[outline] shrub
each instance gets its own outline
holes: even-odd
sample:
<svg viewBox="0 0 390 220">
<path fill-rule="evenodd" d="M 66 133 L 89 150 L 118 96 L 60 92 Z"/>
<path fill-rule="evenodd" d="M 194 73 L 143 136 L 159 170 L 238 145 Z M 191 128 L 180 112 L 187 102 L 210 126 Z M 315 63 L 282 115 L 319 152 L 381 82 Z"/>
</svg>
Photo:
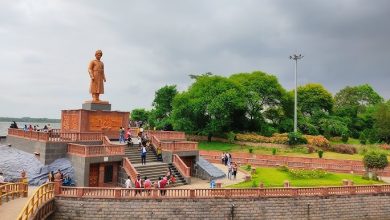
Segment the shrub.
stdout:
<svg viewBox="0 0 390 220">
<path fill-rule="evenodd" d="M 286 134 L 275 134 L 271 137 L 267 137 L 253 133 L 249 133 L 245 134 L 236 134 L 236 140 L 241 141 L 242 141 L 265 143 L 285 144 L 289 143 L 288 142 L 288 139 Z"/>
<path fill-rule="evenodd" d="M 297 132 L 290 132 L 288 135 L 288 144 L 290 145 L 307 144 L 307 140 L 306 139 L 301 133 Z"/>
<path fill-rule="evenodd" d="M 276 155 L 277 149 L 276 148 L 272 148 L 272 155 Z"/>
<path fill-rule="evenodd" d="M 366 134 L 363 132 L 361 132 L 359 139 L 361 144 L 364 145 L 366 144 L 367 140 Z"/>
<path fill-rule="evenodd" d="M 304 136 L 307 140 L 308 144 L 316 146 L 322 149 L 323 150 L 329 150 L 330 146 L 330 142 L 324 136 L 318 135 L 320 136 L 305 135 Z"/>
<path fill-rule="evenodd" d="M 337 145 L 333 145 L 330 150 L 334 152 L 345 154 L 355 154 L 357 153 L 357 149 L 353 146 L 344 144 L 341 144 Z"/>
<path fill-rule="evenodd" d="M 368 170 L 373 169 L 383 169 L 388 165 L 388 161 L 387 156 L 386 154 L 375 151 L 370 151 L 372 152 L 369 152 L 365 155 L 364 156 L 363 161 L 364 165 Z"/>
<path fill-rule="evenodd" d="M 314 152 L 315 150 L 315 148 L 313 146 L 309 145 L 307 147 L 307 153 L 310 154 Z"/>
<path fill-rule="evenodd" d="M 234 143 L 236 135 L 234 132 L 230 131 L 227 135 L 228 142 L 230 143 Z"/>
<path fill-rule="evenodd" d="M 321 150 L 319 150 L 318 153 L 318 157 L 321 158 L 323 157 L 323 153 L 325 153 Z"/>
<path fill-rule="evenodd" d="M 347 133 L 343 133 L 341 137 L 341 139 L 343 143 L 347 143 L 348 142 L 349 136 Z"/>
<path fill-rule="evenodd" d="M 251 165 L 249 164 L 247 164 L 245 168 L 245 170 L 250 171 L 251 171 Z"/>
<path fill-rule="evenodd" d="M 252 183 L 252 187 L 255 188 L 258 186 L 255 180 L 253 180 Z"/>
<path fill-rule="evenodd" d="M 381 147 L 381 148 L 385 150 L 390 150 L 390 145 L 388 144 L 383 144 L 379 146 Z"/>
<path fill-rule="evenodd" d="M 299 179 L 316 179 L 325 177 L 327 174 L 324 170 L 320 169 L 309 170 L 293 169 L 289 169 L 289 173 L 291 177 Z"/>
<path fill-rule="evenodd" d="M 288 172 L 289 170 L 289 168 L 287 166 L 284 165 L 280 166 L 276 169 L 282 172 Z"/>
<path fill-rule="evenodd" d="M 251 155 L 253 152 L 253 148 L 249 148 L 248 150 Z"/>
</svg>

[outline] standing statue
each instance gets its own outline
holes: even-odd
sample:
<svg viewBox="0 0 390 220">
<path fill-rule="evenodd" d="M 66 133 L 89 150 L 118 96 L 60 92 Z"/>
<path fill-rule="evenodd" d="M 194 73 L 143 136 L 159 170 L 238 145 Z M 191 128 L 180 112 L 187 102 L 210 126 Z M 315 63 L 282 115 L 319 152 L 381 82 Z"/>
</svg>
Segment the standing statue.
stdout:
<svg viewBox="0 0 390 220">
<path fill-rule="evenodd" d="M 106 82 L 106 80 L 104 72 L 104 64 L 100 60 L 102 56 L 102 51 L 98 49 L 95 53 L 95 55 L 96 59 L 91 61 L 89 65 L 88 70 L 91 80 L 90 87 L 90 91 L 89 91 L 92 95 L 93 100 L 92 101 L 93 103 L 97 103 L 101 102 L 99 99 L 99 95 L 104 93 L 104 83 L 102 82 Z"/>
</svg>

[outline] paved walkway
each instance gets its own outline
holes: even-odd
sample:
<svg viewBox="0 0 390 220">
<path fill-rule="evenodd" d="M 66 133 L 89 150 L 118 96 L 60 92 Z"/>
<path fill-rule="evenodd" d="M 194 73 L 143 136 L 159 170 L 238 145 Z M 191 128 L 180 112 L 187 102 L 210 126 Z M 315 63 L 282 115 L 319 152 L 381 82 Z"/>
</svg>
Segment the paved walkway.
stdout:
<svg viewBox="0 0 390 220">
<path fill-rule="evenodd" d="M 203 180 L 199 178 L 193 177 L 191 177 L 191 184 L 187 185 L 184 185 L 173 188 L 176 189 L 209 189 L 210 187 L 210 181 L 208 180 Z M 215 180 L 217 181 L 215 182 L 221 182 L 223 187 L 236 184 L 244 181 L 246 173 L 244 173 L 240 168 L 237 172 L 237 176 L 235 180 L 233 179 L 229 180 L 227 177 Z M 227 167 L 221 164 L 218 164 L 214 163 L 212 164 L 221 170 L 227 175 Z"/>
<path fill-rule="evenodd" d="M 0 207 L 0 215 L 2 220 L 15 220 L 18 216 L 31 197 L 34 193 L 37 188 L 36 186 L 29 186 L 29 188 L 28 197 L 26 198 L 23 197 L 19 198 L 15 198 L 14 200 L 10 200 L 7 202 L 2 203 L 2 205 Z"/>
</svg>

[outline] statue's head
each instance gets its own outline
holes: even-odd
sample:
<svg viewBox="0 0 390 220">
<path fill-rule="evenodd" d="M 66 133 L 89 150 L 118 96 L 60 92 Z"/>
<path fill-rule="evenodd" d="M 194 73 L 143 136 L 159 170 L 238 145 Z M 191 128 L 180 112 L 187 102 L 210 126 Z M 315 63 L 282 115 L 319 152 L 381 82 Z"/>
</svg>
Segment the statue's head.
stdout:
<svg viewBox="0 0 390 220">
<path fill-rule="evenodd" d="M 95 56 L 99 61 L 102 56 L 102 51 L 101 50 L 97 50 L 95 53 Z"/>
</svg>

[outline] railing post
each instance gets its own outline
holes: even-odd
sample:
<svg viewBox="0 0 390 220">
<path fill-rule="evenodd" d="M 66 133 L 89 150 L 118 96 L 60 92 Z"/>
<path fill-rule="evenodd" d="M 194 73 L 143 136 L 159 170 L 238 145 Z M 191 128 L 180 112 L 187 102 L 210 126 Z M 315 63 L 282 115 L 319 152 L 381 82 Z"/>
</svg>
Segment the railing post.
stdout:
<svg viewBox="0 0 390 220">
<path fill-rule="evenodd" d="M 376 187 L 375 185 L 375 189 L 376 193 L 381 193 L 382 191 L 382 186 L 381 185 L 377 185 Z"/>
<path fill-rule="evenodd" d="M 190 198 L 195 198 L 195 189 L 190 189 Z"/>
<path fill-rule="evenodd" d="M 115 189 L 115 198 L 120 198 L 121 196 L 121 189 Z"/>
<path fill-rule="evenodd" d="M 323 187 L 321 190 L 322 197 L 323 196 L 328 196 L 329 194 L 329 188 L 327 187 Z"/>
</svg>

